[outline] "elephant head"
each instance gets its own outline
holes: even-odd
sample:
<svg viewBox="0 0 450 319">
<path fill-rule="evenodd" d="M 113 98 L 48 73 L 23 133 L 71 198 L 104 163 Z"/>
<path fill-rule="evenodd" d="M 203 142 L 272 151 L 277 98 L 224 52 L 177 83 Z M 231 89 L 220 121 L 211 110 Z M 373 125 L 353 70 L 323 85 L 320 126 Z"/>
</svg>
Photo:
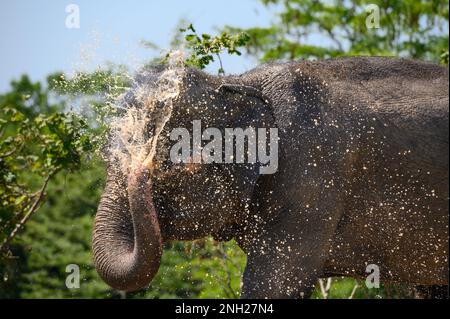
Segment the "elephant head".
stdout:
<svg viewBox="0 0 450 319">
<path fill-rule="evenodd" d="M 109 159 L 106 186 L 98 208 L 93 235 L 93 254 L 97 270 L 106 283 L 119 290 L 132 291 L 144 288 L 156 274 L 160 264 L 163 242 L 170 240 L 189 240 L 226 233 L 238 225 L 242 225 L 249 218 L 248 209 L 259 174 L 259 164 L 187 163 L 174 163 L 170 157 L 170 149 L 174 142 L 170 138 L 171 132 L 176 128 L 192 129 L 193 121 L 201 121 L 202 127 L 218 129 L 223 135 L 225 128 L 274 127 L 274 121 L 268 106 L 270 102 L 263 96 L 257 85 L 244 77 L 214 77 L 193 69 L 186 69 L 182 74 L 179 94 L 173 100 L 171 114 L 160 133 L 156 135 L 156 154 L 150 163 L 139 163 L 125 172 L 115 159 Z M 156 69 L 139 78 L 138 87 L 150 90 L 155 88 L 161 69 Z M 142 107 L 136 89 L 127 93 L 127 105 L 136 108 Z M 155 124 L 151 118 L 145 130 L 155 131 Z"/>
</svg>

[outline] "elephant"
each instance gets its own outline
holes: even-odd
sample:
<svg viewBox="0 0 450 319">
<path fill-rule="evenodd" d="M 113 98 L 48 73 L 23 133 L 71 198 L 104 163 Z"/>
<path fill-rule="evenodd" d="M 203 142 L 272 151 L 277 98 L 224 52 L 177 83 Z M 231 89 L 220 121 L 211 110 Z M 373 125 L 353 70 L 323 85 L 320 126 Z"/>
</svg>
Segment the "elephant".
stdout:
<svg viewBox="0 0 450 319">
<path fill-rule="evenodd" d="M 310 298 L 319 277 L 344 276 L 365 279 L 369 274 L 366 270 L 377 267 L 381 283 L 401 282 L 423 287 L 448 286 L 448 167 L 449 159 L 448 68 L 428 62 L 389 57 L 343 57 L 315 61 L 275 62 L 262 65 L 240 75 L 215 76 L 194 68 L 185 68 L 180 84 L 180 94 L 174 99 L 172 113 L 157 139 L 156 155 L 153 163 L 136 165 L 130 172 L 123 172 L 114 160 L 108 160 L 106 185 L 97 211 L 93 233 L 93 255 L 97 271 L 106 283 L 117 290 L 134 291 L 147 287 L 159 269 L 163 243 L 174 240 L 193 240 L 211 236 L 220 241 L 235 240 L 248 257 L 242 280 L 242 298 Z M 273 174 L 260 174 L 262 163 L 201 163 L 172 161 L 168 150 L 175 144 L 169 137 L 174 128 L 191 128 L 194 120 L 201 120 L 203 126 L 216 128 L 223 133 L 226 128 L 276 128 L 278 133 L 278 168 Z M 150 68 L 135 81 L 152 89 L 166 66 Z M 134 88 L 123 98 L 127 107 L 142 107 Z M 154 131 L 154 125 L 149 124 L 147 130 Z"/>
</svg>

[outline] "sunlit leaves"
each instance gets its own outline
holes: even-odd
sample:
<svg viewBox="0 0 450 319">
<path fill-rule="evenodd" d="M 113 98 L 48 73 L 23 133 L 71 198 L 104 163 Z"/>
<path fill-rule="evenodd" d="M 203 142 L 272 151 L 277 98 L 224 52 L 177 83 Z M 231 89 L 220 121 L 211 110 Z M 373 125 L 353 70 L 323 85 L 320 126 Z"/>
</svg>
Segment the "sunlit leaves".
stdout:
<svg viewBox="0 0 450 319">
<path fill-rule="evenodd" d="M 217 58 L 220 63 L 220 67 L 218 71 L 219 74 L 224 74 L 225 72 L 221 59 L 220 54 L 226 52 L 231 55 L 242 55 L 238 48 L 245 46 L 249 40 L 249 36 L 243 32 L 238 33 L 233 35 L 227 32 L 222 32 L 219 36 L 214 36 L 207 34 L 203 34 L 199 35 L 191 23 L 186 29 L 180 29 L 180 32 L 185 33 L 185 37 L 186 45 L 190 52 L 189 57 L 184 61 L 187 65 L 203 69 L 211 63 Z"/>
<path fill-rule="evenodd" d="M 91 131 L 84 120 L 74 113 L 53 112 L 57 105 L 50 106 L 46 104 L 38 105 L 33 103 L 47 103 L 48 99 L 47 92 L 43 90 L 40 85 L 34 84 L 25 77 L 17 82 L 13 82 L 13 91 L 0 96 L 0 244 L 33 203 L 37 196 L 37 191 L 45 179 L 62 170 L 74 171 L 79 168 L 83 156 L 93 149 Z M 25 99 L 32 102 L 28 105 L 21 102 Z M 25 91 L 27 96 L 23 97 Z"/>
<path fill-rule="evenodd" d="M 440 1 L 402 1 L 392 0 L 388 1 L 360 0 L 349 1 L 337 0 L 322 2 L 316 1 L 288 0 L 261 0 L 264 5 L 278 11 L 275 22 L 271 26 L 245 29 L 227 27 L 224 31 L 235 32 L 246 32 L 250 37 L 246 47 L 247 53 L 256 56 L 264 61 L 273 60 L 289 60 L 303 58 L 307 59 L 316 58 L 327 58 L 346 55 L 366 55 L 399 56 L 425 59 L 438 62 L 443 50 L 448 50 L 448 0 Z M 366 9 L 370 5 L 379 7 L 379 28 L 371 28 L 366 25 L 366 19 L 369 14 Z"/>
<path fill-rule="evenodd" d="M 440 57 L 442 65 L 443 64 L 448 65 L 449 63 L 449 52 L 448 50 L 444 50 Z"/>
<path fill-rule="evenodd" d="M 120 67 L 118 70 L 102 69 L 90 73 L 88 72 L 80 72 L 71 78 L 67 77 L 65 74 L 59 73 L 48 76 L 48 82 L 50 86 L 50 89 L 60 94 L 67 95 L 96 95 L 107 96 L 112 98 L 116 97 L 126 91 L 130 85 L 130 79 L 126 76 L 127 72 Z"/>
</svg>

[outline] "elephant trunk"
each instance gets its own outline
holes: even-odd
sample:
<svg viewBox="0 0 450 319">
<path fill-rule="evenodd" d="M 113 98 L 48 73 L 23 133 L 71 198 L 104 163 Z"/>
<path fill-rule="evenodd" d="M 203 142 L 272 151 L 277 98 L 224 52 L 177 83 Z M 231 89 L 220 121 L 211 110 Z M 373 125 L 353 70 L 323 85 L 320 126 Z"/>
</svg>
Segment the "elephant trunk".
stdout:
<svg viewBox="0 0 450 319">
<path fill-rule="evenodd" d="M 162 253 L 162 239 L 155 208 L 152 197 L 150 175 L 147 169 L 140 167 L 131 172 L 127 180 L 118 169 L 109 169 L 107 183 L 98 208 L 93 234 L 93 253 L 95 265 L 99 274 L 107 284 L 116 289 L 124 291 L 135 291 L 143 288 L 148 285 L 158 271 Z"/>
</svg>

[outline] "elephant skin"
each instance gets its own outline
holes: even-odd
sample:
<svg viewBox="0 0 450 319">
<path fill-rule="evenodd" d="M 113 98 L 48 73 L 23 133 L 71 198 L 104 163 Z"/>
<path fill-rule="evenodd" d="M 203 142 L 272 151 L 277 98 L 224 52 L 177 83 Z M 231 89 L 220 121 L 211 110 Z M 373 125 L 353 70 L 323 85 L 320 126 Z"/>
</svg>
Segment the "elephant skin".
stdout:
<svg viewBox="0 0 450 319">
<path fill-rule="evenodd" d="M 93 252 L 97 270 L 107 283 L 118 289 L 130 291 L 146 287 L 157 271 L 164 242 L 172 240 L 192 240 L 211 235 L 220 240 L 235 239 L 247 255 L 247 263 L 243 277 L 242 298 L 304 298 L 310 296 L 319 277 L 348 276 L 365 279 L 368 264 L 379 268 L 381 283 L 402 282 L 420 286 L 448 285 L 448 162 L 449 158 L 448 68 L 429 63 L 394 58 L 354 57 L 311 62 L 307 61 L 264 65 L 238 76 L 215 77 L 197 70 L 187 69 L 182 82 L 182 89 L 174 104 L 173 113 L 158 140 L 157 165 L 149 172 L 141 168 L 127 176 L 120 173 L 113 161 L 109 164 L 107 185 L 98 210 L 94 232 Z M 191 128 L 193 120 L 201 120 L 203 126 L 224 129 L 228 127 L 255 127 L 278 128 L 279 141 L 278 170 L 273 174 L 259 174 L 259 164 L 173 164 L 168 157 L 169 133 L 175 127 Z M 137 82 L 150 83 L 156 79 L 162 68 L 155 68 L 151 75 L 141 76 Z M 127 96 L 127 104 L 137 103 L 132 90 Z"/>
</svg>

